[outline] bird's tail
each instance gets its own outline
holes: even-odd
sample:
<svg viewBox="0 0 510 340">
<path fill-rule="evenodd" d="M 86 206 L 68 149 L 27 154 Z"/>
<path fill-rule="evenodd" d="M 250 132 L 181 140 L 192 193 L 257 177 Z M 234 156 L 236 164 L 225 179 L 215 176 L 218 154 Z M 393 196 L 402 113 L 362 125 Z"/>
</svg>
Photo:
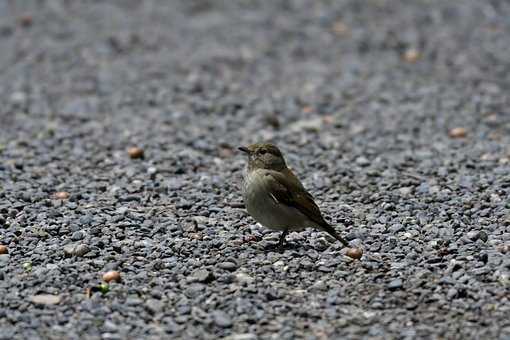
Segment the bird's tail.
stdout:
<svg viewBox="0 0 510 340">
<path fill-rule="evenodd" d="M 350 247 L 350 246 L 347 240 L 346 240 L 336 232 L 336 231 L 332 226 L 328 224 L 321 225 L 321 227 L 325 232 L 326 232 L 339 241 L 346 247 Z"/>
</svg>

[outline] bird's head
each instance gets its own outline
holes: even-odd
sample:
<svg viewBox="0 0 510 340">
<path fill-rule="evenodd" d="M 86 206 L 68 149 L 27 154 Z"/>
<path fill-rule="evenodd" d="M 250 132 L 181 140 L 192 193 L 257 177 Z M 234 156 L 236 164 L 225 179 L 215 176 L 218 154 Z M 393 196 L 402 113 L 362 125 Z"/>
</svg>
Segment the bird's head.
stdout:
<svg viewBox="0 0 510 340">
<path fill-rule="evenodd" d="M 284 170 L 286 167 L 286 163 L 284 158 L 281 152 L 278 147 L 272 144 L 268 143 L 257 143 L 244 147 L 239 147 L 239 150 L 247 154 L 249 159 L 248 164 L 248 170 L 250 171 L 258 169 L 264 169 L 280 171 Z"/>
</svg>

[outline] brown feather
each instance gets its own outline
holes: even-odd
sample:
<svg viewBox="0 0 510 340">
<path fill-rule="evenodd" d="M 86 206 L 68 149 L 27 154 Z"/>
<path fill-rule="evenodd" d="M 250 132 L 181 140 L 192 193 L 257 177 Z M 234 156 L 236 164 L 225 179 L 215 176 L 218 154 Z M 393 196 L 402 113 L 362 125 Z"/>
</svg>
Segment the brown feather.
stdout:
<svg viewBox="0 0 510 340">
<path fill-rule="evenodd" d="M 324 220 L 318 207 L 315 203 L 311 194 L 307 192 L 297 178 L 288 168 L 280 172 L 272 171 L 267 171 L 266 176 L 269 176 L 272 180 L 270 185 L 268 185 L 270 192 L 278 201 L 280 203 L 296 208 L 314 222 L 320 226 L 327 225 L 327 222 Z"/>
<path fill-rule="evenodd" d="M 346 246 L 349 246 L 348 242 L 339 235 L 324 219 L 319 208 L 314 201 L 313 197 L 302 185 L 298 178 L 287 168 L 282 171 L 267 171 L 265 175 L 272 179 L 267 183 L 271 183 L 267 187 L 272 199 L 276 199 L 278 203 L 287 205 L 297 209 L 311 220 L 336 239 Z"/>
</svg>

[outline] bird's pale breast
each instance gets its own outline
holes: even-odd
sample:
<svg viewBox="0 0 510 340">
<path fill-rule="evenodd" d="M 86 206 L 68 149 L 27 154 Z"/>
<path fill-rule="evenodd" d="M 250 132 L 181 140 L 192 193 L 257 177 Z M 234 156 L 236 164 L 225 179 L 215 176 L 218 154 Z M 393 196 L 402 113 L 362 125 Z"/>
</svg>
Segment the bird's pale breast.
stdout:
<svg viewBox="0 0 510 340">
<path fill-rule="evenodd" d="M 277 202 L 271 194 L 269 180 L 265 173 L 268 170 L 258 169 L 247 173 L 244 179 L 243 188 L 243 194 L 246 207 L 249 214 L 259 223 L 268 228 L 275 230 L 284 230 L 286 229 L 296 231 L 301 230 L 307 227 L 311 227 L 315 224 L 297 209 Z"/>
</svg>

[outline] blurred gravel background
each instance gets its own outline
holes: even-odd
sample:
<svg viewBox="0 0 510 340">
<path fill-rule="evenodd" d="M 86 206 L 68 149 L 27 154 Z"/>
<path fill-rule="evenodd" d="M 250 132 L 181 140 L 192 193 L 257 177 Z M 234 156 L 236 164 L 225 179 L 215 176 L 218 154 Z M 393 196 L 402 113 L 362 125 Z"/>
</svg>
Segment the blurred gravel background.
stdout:
<svg viewBox="0 0 510 340">
<path fill-rule="evenodd" d="M 459 0 L 201 1 L 21 1 L 0 1 L 0 244 L 5 245 L 0 256 L 0 339 L 153 339 L 164 338 L 239 339 L 416 339 L 510 339 L 510 200 L 510 2 L 502 1 Z M 290 234 L 292 245 L 282 254 L 264 250 L 279 237 L 256 225 L 242 207 L 239 185 L 245 160 L 235 149 L 240 144 L 271 139 L 285 151 L 288 161 L 317 199 L 327 219 L 367 253 L 385 259 L 383 264 L 364 259 L 352 262 L 324 234 L 311 231 Z M 119 270 L 123 282 L 111 284 L 109 293 L 94 292 L 107 270 Z M 129 147 L 143 148 L 144 158 L 137 153 Z M 90 298 L 84 292 L 93 287 Z"/>
</svg>

